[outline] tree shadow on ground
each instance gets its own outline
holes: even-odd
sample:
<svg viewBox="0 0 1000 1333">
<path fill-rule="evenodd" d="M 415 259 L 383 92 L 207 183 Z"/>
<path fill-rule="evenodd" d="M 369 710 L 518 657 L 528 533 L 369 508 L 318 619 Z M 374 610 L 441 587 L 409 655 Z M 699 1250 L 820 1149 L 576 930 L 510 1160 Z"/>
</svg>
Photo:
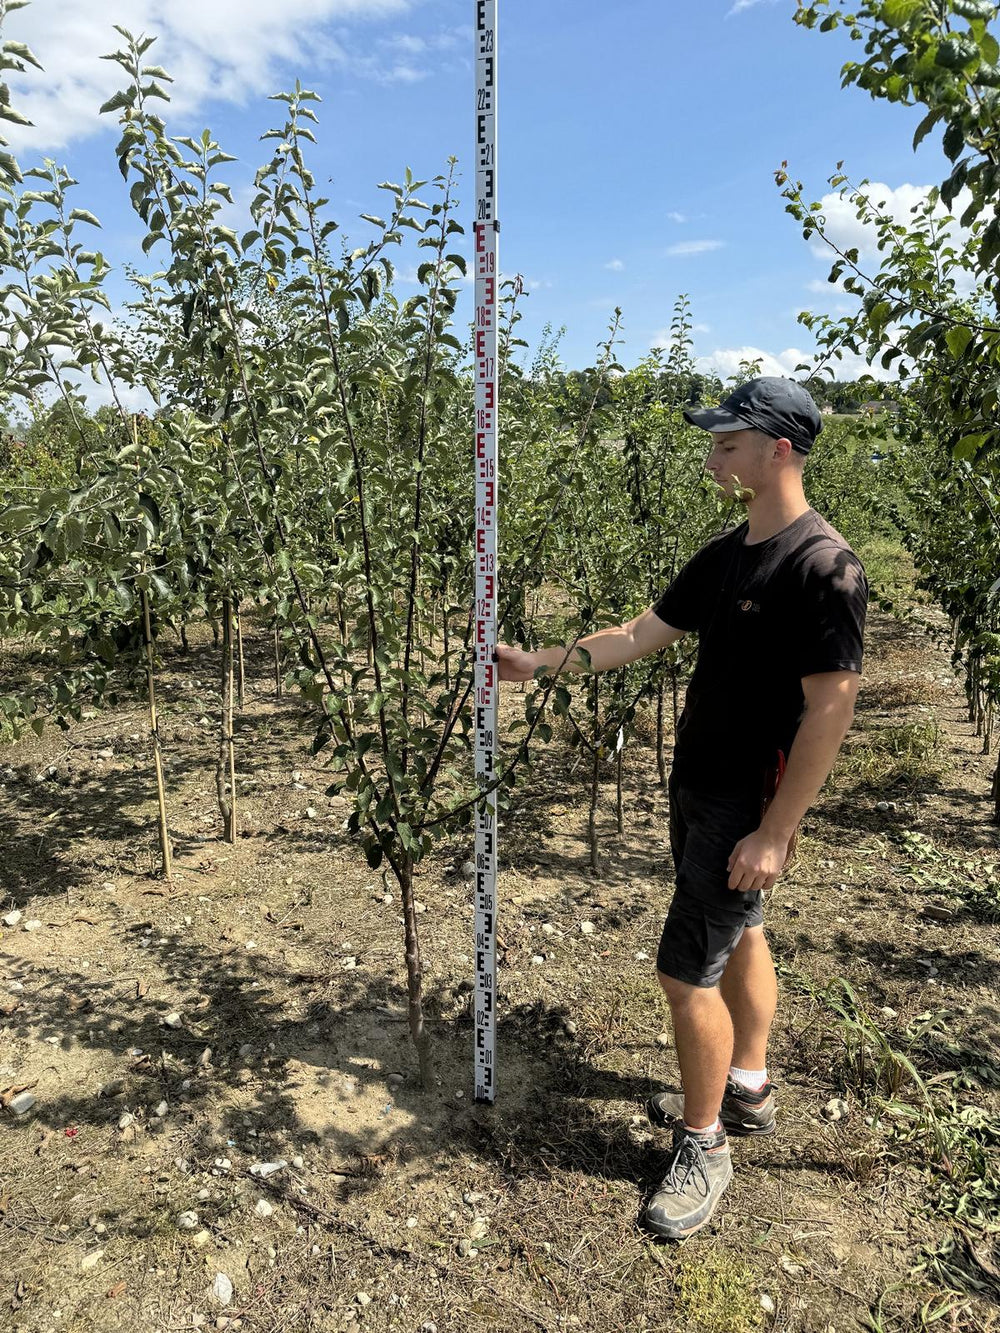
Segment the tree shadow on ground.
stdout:
<svg viewBox="0 0 1000 1333">
<path fill-rule="evenodd" d="M 40 1097 L 29 1121 L 9 1126 L 13 1137 L 33 1134 L 32 1123 L 56 1131 L 78 1125 L 92 1152 L 95 1133 L 112 1154 L 127 1152 L 135 1132 L 152 1137 L 200 1125 L 183 1156 L 204 1169 L 234 1145 L 259 1158 L 287 1155 L 290 1141 L 319 1148 L 347 1172 L 346 1190 L 364 1190 L 376 1176 L 367 1166 L 351 1111 L 366 1096 L 385 1100 L 375 1156 L 382 1161 L 405 1158 L 415 1180 L 433 1176 L 434 1136 L 457 1137 L 465 1150 L 502 1170 L 546 1179 L 554 1169 L 646 1187 L 660 1169 L 665 1141 L 635 1134 L 631 1123 L 654 1086 L 646 1076 L 599 1068 L 588 1055 L 583 1040 L 568 1029 L 564 1005 L 524 1004 L 504 1013 L 498 1027 L 498 1058 L 503 1090 L 497 1106 L 471 1106 L 468 1094 L 456 1101 L 472 1077 L 472 1032 L 466 987 L 426 988 L 425 1009 L 434 1038 L 435 1084 L 420 1090 L 405 1023 L 405 993 L 393 971 L 364 976 L 355 971 L 288 972 L 281 961 L 234 951 L 218 960 L 182 940 L 157 940 L 151 923 L 137 923 L 126 932 L 181 992 L 178 1026 L 163 1023 L 173 1005 L 138 992 L 135 976 L 113 980 L 48 967 L 20 968 L 26 1000 L 7 1022 L 25 1040 L 40 1037 L 111 1054 L 124 1064 L 121 1085 Z M 137 1118 L 132 1136 L 116 1128 L 125 1107 Z M 150 1112 L 161 1100 L 169 1107 L 162 1117 Z"/>
<path fill-rule="evenodd" d="M 891 965 L 893 981 L 904 980 L 925 983 L 932 977 L 941 985 L 947 985 L 956 989 L 1000 985 L 1000 962 L 973 948 L 964 947 L 959 943 L 951 952 L 946 948 L 947 940 L 923 940 L 910 946 L 899 940 L 860 940 L 841 929 L 834 941 L 835 951 L 844 964 L 864 960 L 871 965 L 876 974 Z M 932 966 L 937 972 L 930 974 Z"/>
</svg>

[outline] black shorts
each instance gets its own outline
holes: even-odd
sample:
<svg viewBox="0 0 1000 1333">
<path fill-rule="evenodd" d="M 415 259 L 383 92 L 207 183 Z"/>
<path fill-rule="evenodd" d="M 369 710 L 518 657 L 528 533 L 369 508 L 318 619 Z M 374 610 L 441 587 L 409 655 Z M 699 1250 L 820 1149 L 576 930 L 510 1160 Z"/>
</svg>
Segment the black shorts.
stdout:
<svg viewBox="0 0 1000 1333">
<path fill-rule="evenodd" d="M 657 955 L 657 969 L 666 976 L 700 987 L 716 986 L 745 929 L 763 924 L 761 892 L 730 891 L 728 862 L 736 843 L 759 827 L 762 815 L 762 791 L 758 789 L 733 796 L 716 796 L 688 789 L 670 778 L 670 837 L 677 884 L 667 915 Z"/>
</svg>

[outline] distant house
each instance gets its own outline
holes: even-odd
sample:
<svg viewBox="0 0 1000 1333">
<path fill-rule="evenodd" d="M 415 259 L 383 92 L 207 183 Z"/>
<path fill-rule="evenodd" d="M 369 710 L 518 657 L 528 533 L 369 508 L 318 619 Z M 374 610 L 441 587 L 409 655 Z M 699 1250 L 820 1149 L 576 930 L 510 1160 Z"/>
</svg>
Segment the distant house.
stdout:
<svg viewBox="0 0 1000 1333">
<path fill-rule="evenodd" d="M 831 404 L 824 404 L 820 410 L 822 415 L 833 415 L 834 410 Z"/>
</svg>

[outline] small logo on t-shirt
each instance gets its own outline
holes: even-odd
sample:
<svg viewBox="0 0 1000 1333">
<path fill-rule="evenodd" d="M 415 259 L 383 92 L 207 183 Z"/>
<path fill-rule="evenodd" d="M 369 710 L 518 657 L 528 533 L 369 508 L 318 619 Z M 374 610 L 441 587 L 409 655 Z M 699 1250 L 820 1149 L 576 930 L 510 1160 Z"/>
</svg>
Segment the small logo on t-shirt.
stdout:
<svg viewBox="0 0 1000 1333">
<path fill-rule="evenodd" d="M 760 613 L 760 604 L 750 599 L 741 601 L 738 605 L 740 610 L 746 613 Z"/>
</svg>

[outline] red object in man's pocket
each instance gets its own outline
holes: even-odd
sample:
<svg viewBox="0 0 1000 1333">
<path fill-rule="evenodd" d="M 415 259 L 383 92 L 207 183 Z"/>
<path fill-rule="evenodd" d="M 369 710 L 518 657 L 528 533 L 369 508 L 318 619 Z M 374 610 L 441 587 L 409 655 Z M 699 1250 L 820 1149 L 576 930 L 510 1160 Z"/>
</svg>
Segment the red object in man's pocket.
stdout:
<svg viewBox="0 0 1000 1333">
<path fill-rule="evenodd" d="M 776 764 L 766 769 L 763 794 L 763 810 L 766 811 L 777 791 L 786 769 L 786 758 L 783 751 L 778 750 Z"/>
<path fill-rule="evenodd" d="M 786 769 L 786 755 L 778 749 L 776 763 L 767 769 L 765 773 L 762 806 L 762 817 L 766 812 L 778 790 Z M 789 840 L 785 863 L 786 867 L 794 854 L 797 842 L 797 828 Z"/>
</svg>

